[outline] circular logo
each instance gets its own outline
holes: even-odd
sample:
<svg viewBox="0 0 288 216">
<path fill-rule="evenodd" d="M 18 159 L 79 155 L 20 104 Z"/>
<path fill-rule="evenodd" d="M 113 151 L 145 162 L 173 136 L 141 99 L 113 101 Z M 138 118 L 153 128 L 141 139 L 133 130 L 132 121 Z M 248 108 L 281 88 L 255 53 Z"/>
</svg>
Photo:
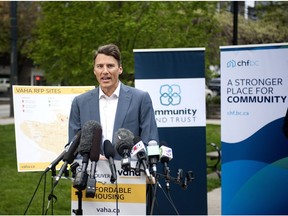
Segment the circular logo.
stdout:
<svg viewBox="0 0 288 216">
<path fill-rule="evenodd" d="M 179 105 L 181 101 L 181 90 L 179 85 L 175 84 L 170 85 L 166 84 L 160 87 L 160 103 L 163 105 L 167 106 L 171 105 L 176 106 L 174 105 Z"/>
</svg>

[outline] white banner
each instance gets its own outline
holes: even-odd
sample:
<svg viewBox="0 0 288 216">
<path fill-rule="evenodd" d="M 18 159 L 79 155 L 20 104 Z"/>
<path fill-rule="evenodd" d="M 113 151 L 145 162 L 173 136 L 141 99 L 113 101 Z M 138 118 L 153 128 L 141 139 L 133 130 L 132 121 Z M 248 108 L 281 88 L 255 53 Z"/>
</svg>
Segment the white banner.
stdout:
<svg viewBox="0 0 288 216">
<path fill-rule="evenodd" d="M 147 91 L 150 95 L 153 102 L 153 106 L 156 120 L 158 128 L 171 127 L 191 127 L 206 126 L 205 93 L 205 79 L 201 78 L 190 78 L 182 79 L 135 79 L 135 87 L 142 90 Z M 149 85 L 152 88 L 148 88 Z"/>
<path fill-rule="evenodd" d="M 288 84 L 287 62 L 282 58 L 287 55 L 287 49 L 274 49 L 238 50 L 233 51 L 221 51 L 221 120 L 225 125 L 229 122 L 228 130 L 221 130 L 222 141 L 227 142 L 238 142 L 252 135 L 262 127 L 270 122 L 283 116 L 286 112 L 288 100 L 287 95 L 288 89 L 287 82 Z M 241 128 L 241 133 L 239 133 L 239 125 L 248 125 L 250 126 Z"/>
</svg>

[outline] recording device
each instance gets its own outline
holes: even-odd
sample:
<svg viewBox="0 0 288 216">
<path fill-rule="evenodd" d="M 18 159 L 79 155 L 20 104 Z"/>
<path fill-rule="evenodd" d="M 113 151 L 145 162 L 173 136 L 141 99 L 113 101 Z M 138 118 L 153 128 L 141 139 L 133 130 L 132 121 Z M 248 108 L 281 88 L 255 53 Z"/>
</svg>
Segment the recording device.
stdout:
<svg viewBox="0 0 288 216">
<path fill-rule="evenodd" d="M 77 167 L 76 173 L 73 185 L 73 187 L 79 190 L 83 190 L 86 188 L 88 176 L 87 172 L 87 168 L 89 160 L 90 153 L 92 146 L 94 134 L 94 129 L 95 131 L 99 127 L 99 123 L 93 120 L 89 121 L 88 121 L 83 125 L 82 129 L 82 133 L 80 141 L 79 150 L 78 150 L 82 157 L 82 166 Z"/>
<path fill-rule="evenodd" d="M 158 163 L 160 157 L 160 153 L 159 146 L 157 142 L 158 141 L 152 140 L 148 142 L 147 151 L 147 153 L 149 161 L 150 166 L 152 166 L 152 173 L 154 177 L 156 176 L 157 168 L 156 164 Z"/>
<path fill-rule="evenodd" d="M 147 158 L 146 149 L 144 144 L 139 136 L 136 136 L 133 140 L 134 144 L 133 148 L 131 152 L 131 157 L 137 156 L 139 162 L 142 164 L 145 171 L 146 175 L 150 181 L 151 179 L 151 175 L 147 166 Z"/>
<path fill-rule="evenodd" d="M 194 176 L 192 171 L 188 171 L 186 174 L 185 178 L 184 178 L 181 187 L 182 185 L 183 190 L 186 190 L 188 186 L 188 183 L 192 182 L 194 180 Z"/>
<path fill-rule="evenodd" d="M 133 133 L 129 130 L 128 129 L 120 128 L 115 134 L 114 138 L 115 144 L 115 149 L 122 158 L 121 161 L 121 168 L 125 171 L 129 171 L 131 167 L 131 160 L 130 156 L 131 150 L 133 146 L 133 141 L 134 137 Z"/>
<path fill-rule="evenodd" d="M 182 187 L 185 191 L 187 189 L 188 185 L 188 183 L 192 182 L 194 180 L 194 176 L 192 171 L 188 171 L 186 174 L 185 178 L 183 180 Z"/>
<path fill-rule="evenodd" d="M 162 145 L 160 148 L 160 160 L 162 164 L 163 162 L 164 167 L 163 172 L 165 176 L 166 182 L 166 186 L 167 190 L 169 190 L 170 174 L 170 170 L 168 166 L 168 163 L 173 157 L 172 149 L 166 146 Z"/>
<path fill-rule="evenodd" d="M 92 145 L 90 153 L 90 159 L 91 163 L 90 174 L 88 177 L 87 184 L 86 193 L 86 197 L 90 198 L 94 198 L 95 197 L 96 189 L 96 180 L 95 176 L 97 163 L 99 159 L 100 155 L 100 147 L 102 139 L 102 129 L 99 123 L 97 123 L 96 125 L 95 123 L 95 128 L 92 132 L 93 134 L 92 141 Z"/>
<path fill-rule="evenodd" d="M 63 155 L 63 159 L 64 163 L 61 167 L 58 174 L 55 179 L 54 186 L 55 187 L 58 183 L 61 178 L 61 177 L 67 168 L 68 164 L 71 164 L 74 160 L 77 154 L 77 147 L 79 146 L 79 142 L 81 135 L 81 131 L 78 131 L 69 144 L 64 151 L 65 152 L 62 152 L 60 156 L 53 161 L 46 169 L 45 172 L 46 172 L 53 167 L 54 167 L 58 164 L 61 159 L 62 155 Z"/>
<path fill-rule="evenodd" d="M 111 175 L 110 182 L 113 183 L 117 180 L 117 177 L 115 163 L 114 164 L 115 151 L 113 147 L 111 142 L 109 140 L 105 140 L 104 143 L 104 154 L 106 158 L 107 158 L 109 162 L 109 166 L 111 171 Z"/>
<path fill-rule="evenodd" d="M 176 183 L 179 184 L 180 184 L 183 179 L 183 170 L 182 169 L 178 169 L 177 172 Z"/>
</svg>

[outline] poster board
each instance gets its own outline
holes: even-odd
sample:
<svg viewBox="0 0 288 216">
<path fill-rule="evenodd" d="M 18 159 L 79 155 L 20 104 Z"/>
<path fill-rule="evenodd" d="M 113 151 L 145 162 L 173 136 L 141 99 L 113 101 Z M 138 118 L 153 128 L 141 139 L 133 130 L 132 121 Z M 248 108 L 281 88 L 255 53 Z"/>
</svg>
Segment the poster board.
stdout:
<svg viewBox="0 0 288 216">
<path fill-rule="evenodd" d="M 85 87 L 73 86 L 66 87 L 60 86 L 29 86 L 13 85 L 13 92 L 14 115 L 15 127 L 16 148 L 17 156 L 17 162 L 18 172 L 33 171 L 42 171 L 59 155 L 63 152 L 64 148 L 68 141 L 68 120 L 72 101 L 74 97 L 96 87 L 93 86 L 83 86 Z"/>
</svg>

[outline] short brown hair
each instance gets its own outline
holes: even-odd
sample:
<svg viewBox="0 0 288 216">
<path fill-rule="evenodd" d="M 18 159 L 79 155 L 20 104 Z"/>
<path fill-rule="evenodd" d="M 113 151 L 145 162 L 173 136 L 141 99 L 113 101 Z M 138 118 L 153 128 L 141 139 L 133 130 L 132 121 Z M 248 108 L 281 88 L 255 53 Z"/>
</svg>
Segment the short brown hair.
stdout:
<svg viewBox="0 0 288 216">
<path fill-rule="evenodd" d="M 95 60 L 98 54 L 102 54 L 114 57 L 117 61 L 120 67 L 121 64 L 122 66 L 121 58 L 121 54 L 119 49 L 117 45 L 113 44 L 106 44 L 108 45 L 104 45 L 97 48 L 99 49 L 95 52 L 94 59 L 94 63 L 95 61 Z"/>
</svg>

